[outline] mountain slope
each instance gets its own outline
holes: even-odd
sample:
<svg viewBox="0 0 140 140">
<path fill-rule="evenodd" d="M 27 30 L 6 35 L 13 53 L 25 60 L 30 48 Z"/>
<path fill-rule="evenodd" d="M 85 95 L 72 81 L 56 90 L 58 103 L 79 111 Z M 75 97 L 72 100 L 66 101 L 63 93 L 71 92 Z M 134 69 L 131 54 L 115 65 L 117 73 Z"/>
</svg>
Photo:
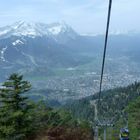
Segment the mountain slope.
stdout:
<svg viewBox="0 0 140 140">
<path fill-rule="evenodd" d="M 140 139 L 140 96 L 138 99 L 133 102 L 127 107 L 128 115 L 128 123 L 130 131 L 130 138 L 133 139 Z"/>
<path fill-rule="evenodd" d="M 57 95 L 61 100 L 71 98 L 75 99 L 80 98 L 91 95 L 97 92 L 98 86 L 102 54 L 104 39 L 104 35 L 90 36 L 82 36 L 75 32 L 70 26 L 65 23 L 56 23 L 50 24 L 36 23 L 18 22 L 8 26 L 0 28 L 0 82 L 4 80 L 11 73 L 16 72 L 24 74 L 27 78 L 33 82 L 33 86 L 44 89 L 48 88 L 52 90 L 55 86 L 55 91 L 62 91 L 67 90 L 72 91 L 72 94 L 64 93 L 63 99 Z M 104 89 L 114 88 L 122 85 L 124 86 L 136 81 L 140 81 L 139 74 L 140 63 L 139 61 L 140 57 L 138 52 L 140 51 L 140 46 L 139 48 L 140 40 L 140 34 L 127 34 L 123 35 L 119 34 L 110 36 L 108 44 L 108 50 L 106 60 L 105 79 Z"/>
<path fill-rule="evenodd" d="M 35 69 L 43 69 L 47 72 L 50 73 L 50 67 L 68 67 L 77 65 L 82 62 L 83 63 L 84 62 L 86 58 L 82 59 L 79 55 L 73 53 L 70 49 L 66 49 L 66 43 L 71 40 L 74 40 L 78 35 L 71 27 L 64 23 L 55 23 L 47 25 L 48 24 L 39 23 L 35 23 L 17 22 L 12 25 L 1 28 L 0 29 L 0 65 L 2 69 L 0 70 L 3 74 L 3 76 L 13 72 L 16 71 L 24 73 L 25 72 L 34 72 L 38 71 Z"/>
<path fill-rule="evenodd" d="M 70 26 L 63 22 L 59 23 L 48 24 L 40 23 L 36 23 L 20 21 L 18 22 L 17 22 L 9 26 L 4 27 L 0 28 L 0 38 L 7 38 L 13 36 L 17 36 L 19 37 L 24 36 L 34 38 L 38 36 L 48 36 L 54 38 L 57 42 L 57 38 L 59 38 L 63 36 L 64 35 L 68 35 L 66 36 L 74 38 L 77 34 Z"/>
<path fill-rule="evenodd" d="M 114 120 L 118 120 L 122 114 L 124 110 L 128 105 L 128 104 L 136 99 L 140 96 L 140 83 L 135 83 L 126 87 L 122 87 L 109 90 L 105 91 L 102 92 L 101 100 L 101 104 L 99 110 L 100 118 L 104 118 L 103 117 L 110 119 L 111 119 L 113 116 Z M 97 103 L 98 95 L 96 94 L 92 96 L 90 96 L 76 101 L 71 101 L 64 106 L 66 109 L 71 111 L 77 117 L 78 117 L 90 120 L 94 120 L 94 106 L 92 106 L 91 102 L 95 101 L 95 103 Z M 88 113 L 89 112 L 91 113 Z M 89 115 L 86 115 L 87 114 Z"/>
</svg>

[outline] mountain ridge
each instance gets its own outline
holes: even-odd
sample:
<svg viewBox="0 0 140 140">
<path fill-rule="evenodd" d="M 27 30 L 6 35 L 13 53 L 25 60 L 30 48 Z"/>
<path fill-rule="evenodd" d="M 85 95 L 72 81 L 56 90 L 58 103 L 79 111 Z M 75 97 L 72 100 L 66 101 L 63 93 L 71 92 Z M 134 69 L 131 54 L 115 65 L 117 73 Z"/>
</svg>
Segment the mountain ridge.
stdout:
<svg viewBox="0 0 140 140">
<path fill-rule="evenodd" d="M 38 88 L 46 89 L 46 87 L 53 88 L 55 87 L 56 91 L 62 90 L 62 91 L 66 89 L 76 94 L 69 95 L 69 93 L 64 95 L 63 100 L 67 96 L 71 98 L 81 98 L 92 94 L 96 92 L 98 84 L 99 78 L 101 60 L 104 40 L 104 36 L 96 36 L 92 37 L 86 36 L 82 36 L 76 33 L 71 28 L 68 28 L 67 32 L 62 32 L 57 35 L 35 36 L 36 37 L 21 35 L 21 31 L 27 32 L 23 27 L 29 28 L 31 26 L 25 26 L 25 23 L 19 23 L 13 26 L 19 34 L 19 36 L 10 36 L 6 38 L 0 38 L 0 74 L 0 81 L 4 80 L 9 74 L 13 72 L 17 72 L 23 74 L 29 78 L 29 80 L 33 80 L 34 85 Z M 117 87 L 121 85 L 125 86 L 135 81 L 139 81 L 139 69 L 140 65 L 139 61 L 139 53 L 140 36 L 134 36 L 117 35 L 113 36 L 110 36 L 108 44 L 107 66 L 106 69 L 105 83 L 104 87 L 108 89 L 109 88 Z M 56 27 L 57 23 L 54 23 L 47 28 Z M 39 86 L 41 81 L 42 82 L 41 87 Z M 45 27 L 41 27 L 42 30 Z"/>
<path fill-rule="evenodd" d="M 64 22 L 58 22 L 50 24 L 40 23 L 27 22 L 23 21 L 18 21 L 20 22 L 16 22 L 11 25 L 6 26 L 2 27 L 0 27 L 0 37 L 2 38 L 6 38 L 12 36 L 26 36 L 34 38 L 34 37 L 39 36 L 57 36 L 66 32 L 68 33 L 72 32 L 76 35 L 77 33 L 68 25 Z M 9 36 L 6 35 L 10 34 L 9 35 Z"/>
</svg>

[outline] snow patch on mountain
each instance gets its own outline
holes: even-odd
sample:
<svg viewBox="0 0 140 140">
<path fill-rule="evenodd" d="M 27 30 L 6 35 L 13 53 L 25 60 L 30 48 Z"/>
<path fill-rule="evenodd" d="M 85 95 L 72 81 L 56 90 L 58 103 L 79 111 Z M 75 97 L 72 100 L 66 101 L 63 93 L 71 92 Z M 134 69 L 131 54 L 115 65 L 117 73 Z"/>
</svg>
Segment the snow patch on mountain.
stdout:
<svg viewBox="0 0 140 140">
<path fill-rule="evenodd" d="M 18 22 L 17 22 L 9 26 L 7 26 L 0 28 L 0 37 L 7 37 L 5 38 L 12 36 L 16 36 L 20 37 L 24 36 L 33 38 L 38 37 L 47 36 L 52 37 L 54 38 L 58 36 L 62 33 L 70 34 L 70 36 L 73 35 L 75 36 L 76 33 L 74 32 L 72 28 L 65 23 L 64 22 L 62 23 L 54 23 L 50 24 L 38 23 L 34 23 L 30 22 L 30 23 L 22 21 Z"/>
<path fill-rule="evenodd" d="M 15 26 L 14 23 L 12 27 L 14 30 L 13 35 L 18 36 L 30 36 L 28 37 L 40 36 L 40 33 L 38 32 L 36 24 L 32 23 L 20 22 L 19 23 L 17 22 Z"/>
<path fill-rule="evenodd" d="M 48 31 L 52 33 L 53 35 L 57 35 L 61 32 L 62 28 L 62 26 L 60 24 L 59 26 L 53 27 L 48 29 Z"/>
<path fill-rule="evenodd" d="M 11 44 L 13 44 L 13 46 L 24 44 L 24 42 L 22 42 L 22 41 L 18 39 L 19 40 L 17 40 Z"/>
<path fill-rule="evenodd" d="M 9 32 L 8 28 L 7 30 L 0 31 L 0 36 L 7 34 Z"/>
<path fill-rule="evenodd" d="M 0 52 L 0 58 L 2 61 L 6 61 L 6 60 L 4 56 L 5 51 L 6 53 L 7 47 L 7 46 L 3 48 L 2 49 Z"/>
</svg>

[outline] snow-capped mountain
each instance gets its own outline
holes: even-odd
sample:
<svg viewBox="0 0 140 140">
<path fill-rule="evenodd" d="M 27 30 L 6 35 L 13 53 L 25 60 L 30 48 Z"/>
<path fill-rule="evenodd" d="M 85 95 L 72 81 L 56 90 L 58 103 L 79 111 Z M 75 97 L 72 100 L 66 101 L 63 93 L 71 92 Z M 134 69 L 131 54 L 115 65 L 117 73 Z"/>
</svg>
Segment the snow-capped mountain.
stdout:
<svg viewBox="0 0 140 140">
<path fill-rule="evenodd" d="M 51 37 L 56 38 L 59 36 L 61 36 L 65 34 L 67 36 L 72 38 L 76 38 L 75 37 L 77 34 L 70 26 L 63 22 L 59 23 L 48 24 L 40 23 L 34 23 L 30 22 L 30 23 L 22 21 L 18 22 L 17 22 L 9 26 L 3 27 L 0 28 L 0 38 L 7 38 L 11 36 L 26 37 L 24 36 L 28 37 L 32 37 L 33 38 L 38 37 L 47 36 Z"/>
<path fill-rule="evenodd" d="M 0 30 L 0 79 L 13 72 L 19 72 L 28 74 L 32 75 L 36 74 L 40 74 L 53 73 L 53 69 L 65 67 L 66 68 L 72 67 L 72 68 L 77 66 L 81 64 L 84 64 L 92 60 L 91 56 L 97 56 L 97 54 L 101 54 L 104 41 L 104 36 L 101 35 L 97 36 L 82 36 L 76 33 L 70 26 L 65 23 L 55 23 L 49 24 L 39 23 L 17 22 L 9 26 L 1 27 Z M 130 54 L 135 50 L 135 52 L 139 52 L 140 36 L 138 35 L 133 36 L 123 35 L 111 35 L 109 43 L 110 47 L 109 48 L 108 53 L 114 57 L 114 56 L 118 54 L 131 52 Z M 139 53 L 137 56 L 139 57 Z"/>
<path fill-rule="evenodd" d="M 58 48 L 55 46 L 62 46 L 67 42 L 76 38 L 78 35 L 70 26 L 63 22 L 59 23 L 46 24 L 42 23 L 30 23 L 22 21 L 20 21 L 8 26 L 2 27 L 0 29 L 0 61 L 7 62 L 11 62 L 13 59 L 13 64 L 15 60 L 22 56 L 22 58 L 25 57 L 30 59 L 33 64 L 36 64 L 34 59 L 33 56 L 34 55 L 38 55 L 37 53 L 44 50 L 45 48 L 45 52 L 42 52 L 42 54 L 47 53 L 53 50 L 54 48 L 55 52 L 57 49 L 58 53 L 62 48 L 59 48 L 59 51 Z M 41 47 L 34 47 L 37 45 Z M 30 54 L 32 52 L 35 54 Z M 9 55 L 9 56 L 7 55 L 8 53 Z"/>
<path fill-rule="evenodd" d="M 64 23 L 54 23 L 50 24 L 38 23 L 18 22 L 14 23 L 14 24 L 0 28 L 0 64 L 1 70 L 0 68 L 0 73 L 6 73 L 18 71 L 24 72 L 29 71 L 27 72 L 35 71 L 39 68 L 42 67 L 43 70 L 48 72 L 48 68 L 51 67 L 58 67 L 63 65 L 64 66 L 75 65 L 81 61 L 76 55 L 74 56 L 72 52 L 67 46 L 68 42 L 74 42 L 71 40 L 76 40 L 79 36 L 70 26 L 63 22 Z"/>
</svg>

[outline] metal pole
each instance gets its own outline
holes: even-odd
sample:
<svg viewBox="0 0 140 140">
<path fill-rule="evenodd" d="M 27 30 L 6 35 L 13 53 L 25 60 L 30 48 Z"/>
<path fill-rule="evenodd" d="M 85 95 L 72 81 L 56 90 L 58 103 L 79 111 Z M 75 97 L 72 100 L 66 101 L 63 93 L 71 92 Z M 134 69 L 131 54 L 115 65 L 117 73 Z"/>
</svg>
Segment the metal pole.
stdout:
<svg viewBox="0 0 140 140">
<path fill-rule="evenodd" d="M 112 126 L 110 129 L 110 140 L 112 140 Z"/>
<path fill-rule="evenodd" d="M 104 127 L 104 140 L 106 140 L 106 127 Z"/>
<path fill-rule="evenodd" d="M 95 131 L 94 129 L 95 133 L 94 136 L 94 140 L 98 140 L 98 127 L 96 125 Z"/>
<path fill-rule="evenodd" d="M 97 128 L 97 140 L 98 140 L 98 126 Z"/>
</svg>

